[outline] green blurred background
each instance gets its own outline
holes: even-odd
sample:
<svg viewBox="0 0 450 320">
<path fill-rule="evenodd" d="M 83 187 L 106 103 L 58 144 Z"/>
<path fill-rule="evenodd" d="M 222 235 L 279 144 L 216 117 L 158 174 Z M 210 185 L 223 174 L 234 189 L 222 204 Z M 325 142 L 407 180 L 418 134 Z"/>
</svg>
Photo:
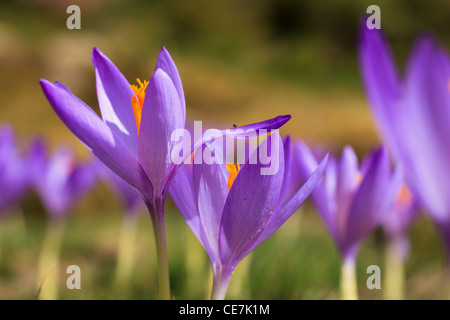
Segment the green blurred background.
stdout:
<svg viewBox="0 0 450 320">
<path fill-rule="evenodd" d="M 292 114 L 292 119 L 280 131 L 337 153 L 346 144 L 352 145 L 360 156 L 379 144 L 361 84 L 356 51 L 359 20 L 369 5 L 375 4 L 381 7 L 381 25 L 389 40 L 401 71 L 418 32 L 431 31 L 445 48 L 450 48 L 449 26 L 450 2 L 435 0 L 370 1 L 220 0 L 163 1 L 123 0 L 62 1 L 58 0 L 2 0 L 0 6 L 0 122 L 12 123 L 24 149 L 32 136 L 43 135 L 53 149 L 64 143 L 73 146 L 80 158 L 88 157 L 88 151 L 66 128 L 45 99 L 38 82 L 41 78 L 64 83 L 78 96 L 97 111 L 94 71 L 91 60 L 92 47 L 97 47 L 110 57 L 131 83 L 150 78 L 161 46 L 168 48 L 177 65 L 183 82 L 187 104 L 187 121 L 201 120 L 213 127 L 230 127 L 234 124 L 242 125 L 283 114 Z M 307 203 L 292 220 L 239 265 L 230 285 L 229 298 L 258 299 L 338 299 L 339 259 L 333 244 L 312 207 Z M 60 297 L 64 299 L 153 299 L 157 293 L 155 256 L 150 218 L 144 212 L 139 220 L 137 238 L 137 266 L 126 290 L 118 290 L 112 285 L 118 234 L 122 220 L 118 203 L 104 185 L 100 185 L 76 207 L 67 220 L 62 251 L 62 262 L 57 270 L 65 280 L 65 265 L 78 264 L 82 271 L 82 290 L 69 291 L 61 280 Z M 0 299 L 33 299 L 36 293 L 36 263 L 47 222 L 38 198 L 32 193 L 17 212 L 6 216 L 0 223 Z M 167 209 L 167 225 L 172 291 L 176 299 L 201 299 L 209 296 L 210 284 L 209 261 L 168 198 Z M 430 299 L 441 297 L 442 261 L 439 243 L 432 224 L 423 216 L 412 229 L 412 253 L 407 265 L 407 298 Z M 358 275 L 361 299 L 380 299 L 383 290 L 368 290 L 365 285 L 367 265 L 382 264 L 383 235 L 378 231 L 364 243 L 358 261 Z M 81 30 L 68 30 L 66 7 L 75 3 L 81 7 Z"/>
</svg>

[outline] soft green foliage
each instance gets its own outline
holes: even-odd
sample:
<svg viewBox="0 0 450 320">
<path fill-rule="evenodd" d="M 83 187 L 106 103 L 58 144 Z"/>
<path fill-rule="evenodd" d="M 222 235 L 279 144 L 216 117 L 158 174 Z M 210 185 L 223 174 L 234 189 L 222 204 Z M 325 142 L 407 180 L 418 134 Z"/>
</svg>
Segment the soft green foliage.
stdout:
<svg viewBox="0 0 450 320">
<path fill-rule="evenodd" d="M 289 222 L 245 259 L 237 268 L 231 281 L 227 299 L 339 299 L 339 259 L 337 251 L 317 215 L 309 206 L 305 205 Z M 55 270 L 60 276 L 60 299 L 157 299 L 157 288 L 156 259 L 150 218 L 144 213 L 139 217 L 136 238 L 136 263 L 129 284 L 120 290 L 114 287 L 117 242 L 122 216 L 117 212 L 91 212 L 81 209 L 68 218 L 62 244 L 61 263 Z M 33 212 L 17 212 L 3 219 L 1 227 L 0 298 L 5 299 L 34 299 L 36 295 L 37 262 L 47 221 Z M 205 252 L 174 208 L 167 213 L 167 234 L 172 293 L 174 299 L 208 299 L 212 285 L 209 262 Z M 427 218 L 421 218 L 412 230 L 412 254 L 406 265 L 407 290 L 406 299 L 428 299 L 441 297 L 439 290 L 442 279 L 439 246 L 433 227 Z M 372 264 L 379 265 L 383 273 L 382 247 L 383 239 L 381 232 L 377 232 L 364 243 L 357 261 L 357 275 L 361 299 L 382 299 L 382 290 L 368 290 L 365 285 L 367 277 L 366 268 Z M 65 285 L 67 277 L 66 268 L 73 263 L 81 267 L 81 290 L 68 290 Z"/>
</svg>

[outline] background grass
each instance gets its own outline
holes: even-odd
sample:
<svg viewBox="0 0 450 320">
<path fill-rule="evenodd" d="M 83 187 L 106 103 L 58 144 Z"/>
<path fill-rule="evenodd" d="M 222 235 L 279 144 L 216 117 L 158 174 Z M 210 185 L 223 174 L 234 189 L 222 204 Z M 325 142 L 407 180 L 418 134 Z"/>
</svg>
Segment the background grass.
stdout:
<svg viewBox="0 0 450 320">
<path fill-rule="evenodd" d="M 64 83 L 79 97 L 98 111 L 91 55 L 93 47 L 97 47 L 110 57 L 129 80 L 150 78 L 161 46 L 166 46 L 178 66 L 185 90 L 188 121 L 201 120 L 210 127 L 230 127 L 234 124 L 242 125 L 282 114 L 292 114 L 292 119 L 280 131 L 337 153 L 345 145 L 352 145 L 360 157 L 380 143 L 360 83 L 356 51 L 358 23 L 367 6 L 375 3 L 381 7 L 382 27 L 391 43 L 397 61 L 402 71 L 417 33 L 427 30 L 432 32 L 444 47 L 449 48 L 448 21 L 450 3 L 443 1 L 367 1 L 323 2 L 286 0 L 156 1 L 131 0 L 97 1 L 18 0 L 0 2 L 0 122 L 12 123 L 24 151 L 34 135 L 43 136 L 53 150 L 63 144 L 71 146 L 80 158 L 89 157 L 88 151 L 66 128 L 52 110 L 41 91 L 38 80 L 43 78 Z M 307 204 L 290 221 L 239 265 L 231 281 L 228 298 L 259 299 L 338 299 L 339 258 L 335 247 L 311 205 Z M 120 205 L 103 185 L 99 187 L 76 206 L 67 218 L 62 250 L 62 261 L 56 270 L 64 281 L 67 265 L 78 264 L 82 271 L 82 290 L 69 291 L 61 280 L 60 295 L 61 299 L 154 299 L 157 293 L 155 257 L 150 218 L 144 212 L 139 219 L 137 234 L 137 263 L 128 287 L 119 289 L 112 286 L 118 235 L 122 221 Z M 19 207 L 0 220 L 0 299 L 32 299 L 36 296 L 37 262 L 47 223 L 46 216 L 36 195 L 31 193 Z M 210 266 L 206 255 L 168 199 L 167 224 L 172 291 L 175 299 L 202 299 L 209 296 L 211 284 Z M 438 237 L 428 218 L 423 215 L 411 230 L 411 254 L 406 266 L 408 299 L 442 298 L 442 257 Z M 383 235 L 379 229 L 364 242 L 358 260 L 358 282 L 362 299 L 381 299 L 383 290 L 368 290 L 365 285 L 367 265 L 382 265 Z M 68 30 L 66 9 L 69 4 L 79 4 L 82 15 L 82 30 Z"/>
<path fill-rule="evenodd" d="M 308 203 L 285 225 L 239 264 L 232 278 L 227 298 L 232 299 L 339 299 L 339 257 L 336 249 L 320 220 Z M 157 299 L 156 256 L 150 219 L 144 211 L 139 218 L 136 239 L 136 261 L 130 281 L 125 288 L 115 287 L 114 280 L 118 240 L 122 219 L 120 212 L 111 212 L 107 214 L 85 211 L 80 208 L 79 212 L 67 218 L 60 263 L 53 272 L 59 272 L 60 282 L 59 291 L 61 299 Z M 18 213 L 2 220 L 1 235 L 1 257 L 0 272 L 1 276 L 0 297 L 4 299 L 34 299 L 37 292 L 37 264 L 46 225 L 44 220 Z M 183 221 L 181 215 L 174 210 L 168 210 L 167 215 L 168 246 L 172 292 L 174 299 L 204 299 L 209 297 L 212 283 L 210 263 L 204 250 Z M 427 217 L 421 217 L 411 230 L 412 245 L 411 254 L 406 265 L 406 299 L 441 299 L 443 295 L 443 279 L 440 246 L 433 227 Z M 382 231 L 378 230 L 363 243 L 357 262 L 357 273 L 360 299 L 383 299 L 383 283 L 381 290 L 369 290 L 366 286 L 368 265 L 379 265 L 383 282 L 383 257 L 384 241 Z M 67 267 L 74 264 L 81 267 L 81 290 L 66 289 Z"/>
</svg>

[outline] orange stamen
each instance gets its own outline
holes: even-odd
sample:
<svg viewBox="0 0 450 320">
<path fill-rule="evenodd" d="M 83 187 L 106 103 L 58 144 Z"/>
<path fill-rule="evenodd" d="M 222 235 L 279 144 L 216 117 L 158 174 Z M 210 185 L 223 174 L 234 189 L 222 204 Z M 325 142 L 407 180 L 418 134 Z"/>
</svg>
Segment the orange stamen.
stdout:
<svg viewBox="0 0 450 320">
<path fill-rule="evenodd" d="M 149 82 L 145 80 L 143 84 L 139 79 L 140 78 L 136 79 L 139 85 L 139 87 L 136 85 L 130 85 L 130 87 L 134 92 L 135 95 L 131 97 L 131 102 L 135 116 L 138 133 L 139 134 L 141 120 L 142 108 L 144 102 L 145 96 L 145 91 L 147 87 Z"/>
<path fill-rule="evenodd" d="M 407 186 L 403 183 L 400 187 L 396 195 L 395 202 L 400 203 L 404 203 L 406 204 L 411 202 L 413 197 Z"/>
<path fill-rule="evenodd" d="M 356 177 L 356 180 L 358 184 L 361 184 L 364 178 L 363 174 L 359 172 L 358 173 Z"/>
<path fill-rule="evenodd" d="M 227 185 L 229 190 L 230 190 L 232 185 L 238 174 L 240 170 L 240 166 L 238 163 L 237 165 L 233 164 L 226 164 L 226 168 L 230 173 L 228 179 Z"/>
</svg>

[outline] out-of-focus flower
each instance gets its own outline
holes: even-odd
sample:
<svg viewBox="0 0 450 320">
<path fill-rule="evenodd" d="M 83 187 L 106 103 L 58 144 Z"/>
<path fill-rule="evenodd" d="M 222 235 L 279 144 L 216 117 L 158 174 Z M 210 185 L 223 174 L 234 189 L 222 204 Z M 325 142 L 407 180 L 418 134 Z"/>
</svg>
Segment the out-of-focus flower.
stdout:
<svg viewBox="0 0 450 320">
<path fill-rule="evenodd" d="M 392 153 L 394 160 L 404 168 L 406 184 L 421 206 L 425 208 L 440 231 L 447 250 L 447 259 L 450 259 L 450 124 L 450 60 L 448 55 L 435 41 L 430 35 L 423 35 L 418 38 L 412 50 L 403 80 L 398 74 L 388 43 L 380 30 L 370 30 L 363 26 L 360 32 L 359 48 L 360 68 L 367 96 L 380 134 Z"/>
<path fill-rule="evenodd" d="M 87 194 L 94 186 L 98 178 L 97 172 L 93 160 L 82 163 L 77 161 L 69 148 L 61 148 L 57 150 L 50 156 L 49 156 L 42 140 L 36 139 L 32 147 L 31 156 L 31 166 L 33 183 L 47 212 L 52 219 L 63 219 L 83 196 Z"/>
<path fill-rule="evenodd" d="M 118 197 L 119 201 L 122 205 L 125 215 L 134 215 L 138 213 L 145 205 L 143 198 L 140 192 L 125 181 L 107 167 L 100 161 L 96 161 L 98 166 L 98 172 L 100 177 L 108 186 L 112 193 Z"/>
<path fill-rule="evenodd" d="M 341 257 L 342 267 L 341 293 L 344 299 L 357 299 L 356 281 L 354 277 L 355 261 L 360 244 L 375 228 L 379 226 L 390 209 L 401 181 L 401 175 L 392 172 L 386 148 L 382 147 L 374 151 L 365 158 L 360 165 L 352 147 L 347 146 L 343 150 L 340 158 L 330 157 L 327 169 L 323 178 L 312 193 L 312 199 L 316 208 L 338 248 Z M 315 157 L 307 145 L 298 140 L 295 144 L 295 162 L 303 177 L 308 177 L 318 164 Z"/>
<path fill-rule="evenodd" d="M 183 163 L 173 163 L 171 153 L 174 146 L 171 135 L 177 130 L 184 129 L 186 112 L 184 94 L 181 80 L 176 66 L 167 50 L 163 47 L 158 57 L 156 68 L 149 82 L 137 80 L 139 85 L 131 85 L 110 59 L 97 49 L 93 49 L 93 59 L 96 75 L 97 94 L 102 118 L 83 102 L 70 92 L 68 88 L 58 82 L 52 83 L 46 80 L 41 80 L 41 86 L 47 98 L 57 114 L 69 129 L 106 165 L 115 173 L 142 193 L 152 219 L 158 258 L 160 294 L 160 298 L 169 299 L 170 295 L 164 221 L 164 204 L 170 182 Z M 252 128 L 277 129 L 290 119 L 290 116 L 281 116 L 261 123 L 244 126 L 245 129 Z M 193 148 L 201 146 L 202 142 L 194 144 Z M 209 138 L 218 137 L 211 134 Z M 218 135 L 225 135 L 224 131 Z"/>
<path fill-rule="evenodd" d="M 12 127 L 8 125 L 2 125 L 0 128 L 0 215 L 9 209 L 20 203 L 28 190 L 30 184 L 29 173 L 28 169 L 29 165 L 28 161 L 25 156 L 21 155 L 19 152 L 16 140 L 15 140 Z"/>
<path fill-rule="evenodd" d="M 38 297 L 41 299 L 49 300 L 58 299 L 58 292 L 59 278 L 57 272 L 48 277 L 53 267 L 58 266 L 65 221 L 66 217 L 80 200 L 84 196 L 93 188 L 98 179 L 96 164 L 91 160 L 82 163 L 77 161 L 69 148 L 63 147 L 58 149 L 51 155 L 47 154 L 47 150 L 43 141 L 39 137 L 32 143 L 30 154 L 30 174 L 33 184 L 50 219 L 47 225 L 47 229 L 43 242 L 38 265 Z"/>
<path fill-rule="evenodd" d="M 409 251 L 408 231 L 411 225 L 416 219 L 420 212 L 417 202 L 409 190 L 407 186 L 403 183 L 398 190 L 393 204 L 388 212 L 385 216 L 385 218 L 382 224 L 383 229 L 389 239 L 395 240 L 397 246 L 397 254 L 402 260 L 406 259 Z"/>
<path fill-rule="evenodd" d="M 312 191 L 326 167 L 328 155 L 310 176 L 306 183 L 301 186 L 289 197 L 285 198 L 287 178 L 286 179 L 285 164 L 291 155 L 283 152 L 284 147 L 278 133 L 274 133 L 262 143 L 271 144 L 276 138 L 279 165 L 277 172 L 271 175 L 261 175 L 261 168 L 265 166 L 259 160 L 254 164 L 247 162 L 243 165 L 236 164 L 214 164 L 210 165 L 202 164 L 185 165 L 173 181 L 170 187 L 170 193 L 184 218 L 191 229 L 203 245 L 209 256 L 213 267 L 214 281 L 211 298 L 216 299 L 224 299 L 231 275 L 237 264 L 248 254 L 280 228 L 299 207 Z M 256 152 L 260 150 L 261 144 Z"/>
<path fill-rule="evenodd" d="M 410 243 L 408 235 L 409 228 L 419 215 L 419 208 L 415 199 L 407 187 L 403 182 L 396 194 L 394 202 L 389 211 L 385 216 L 382 226 L 386 236 L 385 253 L 385 265 L 384 297 L 389 300 L 393 299 L 397 300 L 404 299 L 405 292 L 404 275 L 404 264 L 408 256 L 410 249 Z"/>
</svg>

